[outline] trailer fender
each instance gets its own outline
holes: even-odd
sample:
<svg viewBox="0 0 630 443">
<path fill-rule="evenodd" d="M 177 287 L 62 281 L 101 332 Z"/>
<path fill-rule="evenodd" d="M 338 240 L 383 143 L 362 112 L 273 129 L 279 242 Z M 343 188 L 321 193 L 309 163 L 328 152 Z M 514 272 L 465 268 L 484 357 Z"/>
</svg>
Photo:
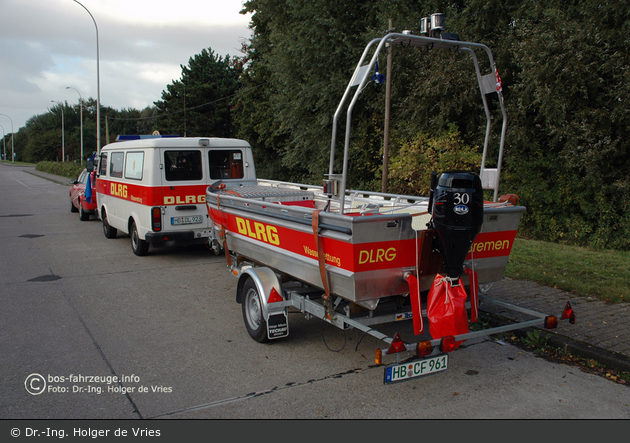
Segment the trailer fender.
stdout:
<svg viewBox="0 0 630 443">
<path fill-rule="evenodd" d="M 257 267 L 255 268 L 249 268 L 243 271 L 239 278 L 237 287 L 236 300 L 240 305 L 243 301 L 243 286 L 248 279 L 252 279 L 260 295 L 262 307 L 263 318 L 268 319 L 268 302 L 272 289 L 275 289 L 280 296 L 284 299 L 283 292 L 278 278 L 274 271 L 269 268 L 263 267 Z"/>
</svg>

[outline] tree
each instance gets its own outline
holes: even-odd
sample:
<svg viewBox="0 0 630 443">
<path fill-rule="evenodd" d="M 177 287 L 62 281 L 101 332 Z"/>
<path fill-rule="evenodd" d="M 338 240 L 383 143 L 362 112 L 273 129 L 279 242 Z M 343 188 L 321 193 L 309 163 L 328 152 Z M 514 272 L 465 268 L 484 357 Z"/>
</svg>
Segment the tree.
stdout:
<svg viewBox="0 0 630 443">
<path fill-rule="evenodd" d="M 190 58 L 187 66 L 182 66 L 182 78 L 168 85 L 166 90 L 162 92 L 162 100 L 155 102 L 158 117 L 157 124 L 158 130 L 163 134 L 175 134 L 191 136 L 233 137 L 234 133 L 230 111 L 230 100 L 236 93 L 240 86 L 239 77 L 242 71 L 242 66 L 238 57 L 224 57 L 216 55 L 212 49 L 203 49 L 201 53 Z"/>
<path fill-rule="evenodd" d="M 264 85 L 259 91 L 242 95 L 237 101 L 235 118 L 239 133 L 255 140 L 255 151 L 265 159 L 265 172 L 299 181 L 318 181 L 327 170 L 332 116 L 357 59 L 368 40 L 382 35 L 389 17 L 397 28 L 418 31 L 419 20 L 436 12 L 445 12 L 448 31 L 457 33 L 462 40 L 484 43 L 491 49 L 502 81 L 509 120 L 500 192 L 517 193 L 527 208 L 520 231 L 535 238 L 619 249 L 630 249 L 630 138 L 628 134 L 630 110 L 626 103 L 630 87 L 630 64 L 628 46 L 629 11 L 620 0 L 602 3 L 582 0 L 551 0 L 547 2 L 523 2 L 519 0 L 484 0 L 428 1 L 421 4 L 395 0 L 379 3 L 315 0 L 249 0 L 243 10 L 252 13 L 253 36 L 248 47 L 248 62 L 244 75 L 249 86 Z M 405 48 L 395 48 L 392 78 L 392 109 L 390 153 L 399 181 L 409 177 L 422 181 L 427 172 L 422 168 L 429 148 L 447 133 L 457 134 L 467 156 L 484 144 L 485 119 L 470 56 L 462 52 L 424 51 L 403 59 Z M 355 108 L 351 142 L 349 186 L 374 187 L 380 180 L 383 90 L 369 84 Z M 491 136 L 495 142 L 501 125 L 495 125 Z M 483 63 L 482 74 L 495 70 Z M 406 183 L 416 189 L 423 183 Z M 449 166 L 442 162 L 434 167 Z"/>
</svg>

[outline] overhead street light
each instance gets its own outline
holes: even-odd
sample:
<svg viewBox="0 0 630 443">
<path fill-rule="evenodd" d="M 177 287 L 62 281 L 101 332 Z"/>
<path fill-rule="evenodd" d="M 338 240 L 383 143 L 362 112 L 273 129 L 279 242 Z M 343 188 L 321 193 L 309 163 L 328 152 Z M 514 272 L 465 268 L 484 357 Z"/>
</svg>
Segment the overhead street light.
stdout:
<svg viewBox="0 0 630 443">
<path fill-rule="evenodd" d="M 0 113 L 0 115 L 3 115 L 7 117 L 11 122 L 12 141 L 12 164 L 15 160 L 14 141 L 14 135 L 13 122 L 11 118 L 8 115 Z"/>
<path fill-rule="evenodd" d="M 80 99 L 79 98 L 80 108 L 80 120 L 81 148 L 81 165 L 83 165 L 84 156 L 83 137 L 83 128 L 82 107 L 82 97 L 80 93 L 76 88 L 70 87 L 66 87 L 66 89 L 72 89 L 76 91 L 79 95 Z"/>
<path fill-rule="evenodd" d="M 65 146 L 64 125 L 64 118 L 63 105 L 58 101 L 51 100 L 51 102 L 59 104 L 61 110 L 62 122 L 62 162 L 65 162 Z"/>
<path fill-rule="evenodd" d="M 92 19 L 94 23 L 96 30 L 96 49 L 97 53 L 96 57 L 97 69 L 97 155 L 100 155 L 101 140 L 100 133 L 100 79 L 99 56 L 99 48 L 98 27 L 96 22 L 94 18 L 88 9 L 82 4 L 76 0 L 72 0 L 78 4 L 86 10 Z"/>
</svg>

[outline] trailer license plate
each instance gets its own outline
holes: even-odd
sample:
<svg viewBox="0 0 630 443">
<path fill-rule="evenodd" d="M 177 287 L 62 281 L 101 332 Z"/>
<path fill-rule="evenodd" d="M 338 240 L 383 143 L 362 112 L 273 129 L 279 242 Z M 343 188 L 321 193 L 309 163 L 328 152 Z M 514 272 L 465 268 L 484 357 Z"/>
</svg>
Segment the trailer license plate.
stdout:
<svg viewBox="0 0 630 443">
<path fill-rule="evenodd" d="M 384 374 L 384 383 L 387 384 L 436 373 L 446 371 L 448 367 L 448 354 L 437 356 L 400 364 L 394 364 L 386 367 Z"/>
<path fill-rule="evenodd" d="M 197 216 L 187 216 L 175 217 L 171 217 L 171 225 L 178 225 L 195 224 L 199 224 L 203 222 L 203 217 L 199 215 Z"/>
</svg>

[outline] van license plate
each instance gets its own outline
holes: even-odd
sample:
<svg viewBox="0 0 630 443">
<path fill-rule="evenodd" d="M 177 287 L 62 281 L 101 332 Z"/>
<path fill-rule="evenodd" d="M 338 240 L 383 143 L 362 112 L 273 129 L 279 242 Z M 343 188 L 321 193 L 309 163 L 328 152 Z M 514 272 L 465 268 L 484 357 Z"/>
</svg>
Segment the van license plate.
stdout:
<svg viewBox="0 0 630 443">
<path fill-rule="evenodd" d="M 175 217 L 171 217 L 171 225 L 180 225 L 195 224 L 199 224 L 203 222 L 203 217 L 199 215 L 200 216 L 187 216 Z"/>
<path fill-rule="evenodd" d="M 436 373 L 446 371 L 448 367 L 448 354 L 445 354 L 400 364 L 394 364 L 386 367 L 384 373 L 384 383 L 387 384 Z"/>
</svg>

